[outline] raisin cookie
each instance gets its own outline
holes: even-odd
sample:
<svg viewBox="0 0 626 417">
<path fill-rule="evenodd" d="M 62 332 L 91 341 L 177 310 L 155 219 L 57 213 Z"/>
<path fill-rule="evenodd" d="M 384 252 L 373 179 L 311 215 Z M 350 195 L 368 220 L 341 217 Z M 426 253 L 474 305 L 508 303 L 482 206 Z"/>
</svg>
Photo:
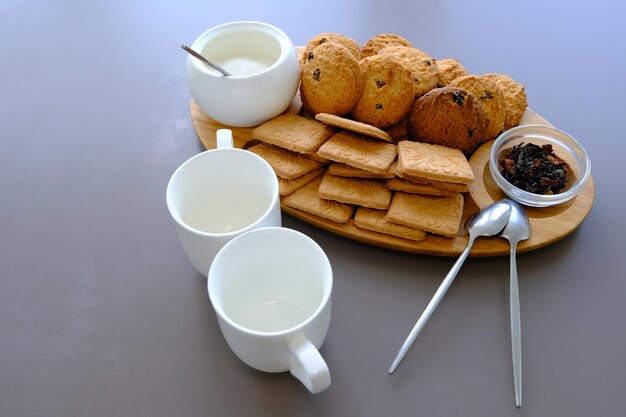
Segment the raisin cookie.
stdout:
<svg viewBox="0 0 626 417">
<path fill-rule="evenodd" d="M 319 113 L 328 113 L 336 115 L 344 115 L 352 109 L 361 96 L 363 89 L 363 77 L 361 73 L 359 62 L 347 48 L 337 43 L 327 42 L 320 45 L 307 54 L 302 66 L 300 91 L 303 104 L 312 115 Z"/>
<path fill-rule="evenodd" d="M 323 33 L 317 35 L 313 38 L 306 44 L 303 56 L 303 63 L 307 58 L 308 53 L 314 50 L 318 46 L 324 43 L 329 42 L 337 43 L 347 48 L 354 56 L 357 60 L 360 59 L 360 47 L 358 43 L 353 39 L 341 34 L 331 33 Z"/>
<path fill-rule="evenodd" d="M 493 139 L 499 135 L 505 129 L 506 111 L 504 94 L 495 82 L 486 77 L 473 75 L 467 75 L 456 78 L 447 86 L 464 88 L 473 94 L 483 106 L 487 120 L 485 134 L 480 143 Z"/>
<path fill-rule="evenodd" d="M 361 49 L 361 59 L 376 55 L 384 48 L 388 46 L 398 45 L 412 47 L 411 43 L 406 39 L 398 35 L 394 34 L 390 34 L 381 34 L 377 35 L 370 39 L 365 43 Z"/>
<path fill-rule="evenodd" d="M 461 150 L 466 155 L 470 155 L 479 143 L 484 134 L 486 122 L 486 116 L 482 107 L 477 98 L 467 90 L 456 87 L 444 87 L 433 89 L 415 101 L 409 114 L 408 127 L 409 136 L 411 140 L 444 146 Z"/>
<path fill-rule="evenodd" d="M 414 82 L 415 96 L 420 96 L 424 94 L 437 86 L 439 82 L 438 74 L 439 70 L 435 59 L 425 52 L 416 48 L 401 46 L 390 46 L 382 49 L 379 53 L 381 55 L 389 55 L 412 71 Z"/>
<path fill-rule="evenodd" d="M 468 73 L 464 66 L 457 60 L 453 58 L 446 58 L 439 60 L 437 60 L 437 64 L 439 72 L 439 86 L 442 87 L 447 85 L 453 80 L 461 76 L 468 75 Z"/>
<path fill-rule="evenodd" d="M 352 110 L 353 117 L 358 121 L 382 128 L 388 127 L 395 124 L 405 117 L 409 110 L 414 98 L 414 91 L 413 76 L 410 70 L 390 56 L 384 55 L 376 55 L 361 60 L 360 65 L 364 80 L 364 88 L 361 96 Z"/>
<path fill-rule="evenodd" d="M 527 107 L 527 98 L 524 86 L 518 83 L 505 74 L 497 74 L 491 73 L 483 75 L 483 77 L 493 80 L 500 88 L 504 94 L 506 111 L 505 129 L 509 129 L 518 125 L 521 121 L 523 115 Z"/>
</svg>

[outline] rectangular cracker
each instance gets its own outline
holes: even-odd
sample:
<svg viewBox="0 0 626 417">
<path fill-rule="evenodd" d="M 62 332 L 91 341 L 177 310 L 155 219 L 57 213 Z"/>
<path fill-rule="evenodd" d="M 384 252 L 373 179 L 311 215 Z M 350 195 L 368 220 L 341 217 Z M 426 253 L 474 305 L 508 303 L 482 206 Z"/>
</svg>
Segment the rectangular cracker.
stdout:
<svg viewBox="0 0 626 417">
<path fill-rule="evenodd" d="M 449 237 L 456 237 L 458 233 L 463 211 L 464 197 L 459 193 L 449 196 L 430 196 L 395 192 L 386 217 L 388 221 L 406 226 Z"/>
<path fill-rule="evenodd" d="M 331 114 L 325 113 L 319 113 L 315 115 L 315 119 L 325 124 L 339 128 L 389 142 L 394 142 L 393 138 L 390 134 L 383 130 L 371 125 Z"/>
<path fill-rule="evenodd" d="M 319 148 L 318 154 L 332 161 L 344 163 L 348 165 L 372 172 L 381 173 L 386 172 L 396 158 L 397 152 L 397 148 L 396 144 L 384 142 L 351 132 L 345 131 L 340 131 L 334 135 L 329 139 Z"/>
<path fill-rule="evenodd" d="M 389 190 L 384 182 L 374 180 L 358 179 L 334 176 L 327 173 L 323 177 L 319 189 L 318 194 L 321 198 L 377 209 L 388 209 L 391 199 L 391 190 Z"/>
<path fill-rule="evenodd" d="M 323 167 L 316 170 L 303 175 L 294 179 L 289 180 L 278 177 L 279 193 L 281 196 L 285 196 L 291 194 L 325 172 L 325 168 Z"/>
<path fill-rule="evenodd" d="M 377 173 L 365 170 L 348 165 L 343 163 L 337 162 L 331 162 L 328 168 L 328 172 L 332 175 L 345 177 L 360 178 L 390 179 L 395 177 L 395 161 L 388 170 L 382 173 Z"/>
<path fill-rule="evenodd" d="M 415 177 L 444 182 L 457 183 L 468 185 L 473 182 L 474 178 L 473 172 L 466 157 L 460 150 L 426 143 L 407 141 L 402 141 L 398 143 L 398 166 L 399 176 L 412 178 Z"/>
<path fill-rule="evenodd" d="M 389 189 L 396 191 L 400 191 L 413 194 L 437 195 L 441 196 L 446 195 L 452 195 L 458 192 L 456 191 L 440 188 L 426 183 L 422 184 L 399 178 L 387 179 L 387 185 Z"/>
<path fill-rule="evenodd" d="M 354 210 L 354 206 L 331 200 L 327 200 L 323 199 L 318 196 L 318 190 L 322 180 L 321 175 L 288 196 L 284 197 L 281 202 L 286 206 L 294 208 L 320 217 L 325 219 L 344 224 L 348 222 L 352 216 Z"/>
<path fill-rule="evenodd" d="M 255 128 L 252 132 L 252 138 L 270 144 L 292 151 L 301 153 L 310 154 L 314 152 L 328 139 L 335 133 L 334 129 L 320 122 L 301 116 L 290 114 L 283 114 L 272 119 Z"/>
<path fill-rule="evenodd" d="M 357 227 L 368 230 L 416 241 L 420 241 L 425 239 L 426 235 L 425 231 L 390 222 L 386 218 L 386 211 L 359 207 L 354 217 L 354 223 Z"/>
<path fill-rule="evenodd" d="M 398 158 L 396 168 L 396 174 L 398 177 L 417 184 L 427 184 L 432 185 L 436 187 L 448 190 L 458 192 L 469 192 L 469 185 L 465 184 L 450 182 L 443 181 L 439 181 L 432 179 L 409 174 L 406 171 L 403 164 L 403 161 Z"/>
<path fill-rule="evenodd" d="M 318 169 L 324 166 L 324 164 L 307 157 L 301 154 L 263 143 L 260 143 L 249 148 L 248 150 L 258 155 L 267 161 L 279 177 L 290 180 L 301 176 L 305 174 Z"/>
<path fill-rule="evenodd" d="M 399 178 L 406 180 L 415 184 L 430 185 L 443 189 L 451 191 L 463 193 L 469 191 L 469 185 L 465 184 L 456 183 L 439 181 L 407 175 L 401 172 L 402 171 L 398 168 L 396 172 Z M 400 165 L 398 162 L 398 166 Z"/>
<path fill-rule="evenodd" d="M 314 152 L 309 154 L 304 154 L 308 157 L 319 162 L 321 162 L 327 164 L 331 162 L 330 160 L 319 155 L 317 151 Z"/>
</svg>

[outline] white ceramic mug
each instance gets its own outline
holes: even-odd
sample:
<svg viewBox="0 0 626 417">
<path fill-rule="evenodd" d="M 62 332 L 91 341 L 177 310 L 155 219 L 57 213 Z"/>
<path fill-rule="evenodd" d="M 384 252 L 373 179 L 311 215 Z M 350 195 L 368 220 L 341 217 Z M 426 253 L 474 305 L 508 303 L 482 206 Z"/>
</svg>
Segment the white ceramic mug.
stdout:
<svg viewBox="0 0 626 417">
<path fill-rule="evenodd" d="M 235 237 L 254 228 L 270 226 L 281 226 L 281 217 L 277 176 L 269 164 L 259 156 L 251 152 L 233 147 L 232 131 L 225 129 L 217 130 L 217 149 L 206 151 L 196 155 L 184 162 L 173 174 L 167 186 L 166 199 L 168 209 L 174 221 L 179 239 L 188 258 L 200 273 L 206 276 L 213 259 L 222 246 Z"/>
<path fill-rule="evenodd" d="M 192 45 L 192 49 L 202 54 L 205 58 L 229 71 L 234 76 L 226 77 L 205 65 L 196 58 L 189 56 L 187 62 L 187 80 L 192 96 L 202 111 L 210 117 L 226 125 L 241 127 L 257 126 L 285 111 L 290 105 L 297 91 L 300 77 L 300 67 L 293 43 L 283 31 L 267 23 L 246 21 L 221 24 L 206 31 L 197 38 Z"/>
<path fill-rule="evenodd" d="M 249 366 L 265 372 L 280 372 L 289 371 L 296 377 L 313 393 L 321 392 L 330 385 L 330 376 L 328 368 L 318 350 L 325 339 L 329 326 L 331 310 L 332 270 L 328 259 L 317 243 L 302 233 L 287 228 L 269 227 L 252 230 L 237 237 L 225 245 L 215 258 L 208 275 L 208 294 L 215 310 L 220 328 L 229 346 L 238 357 Z"/>
</svg>

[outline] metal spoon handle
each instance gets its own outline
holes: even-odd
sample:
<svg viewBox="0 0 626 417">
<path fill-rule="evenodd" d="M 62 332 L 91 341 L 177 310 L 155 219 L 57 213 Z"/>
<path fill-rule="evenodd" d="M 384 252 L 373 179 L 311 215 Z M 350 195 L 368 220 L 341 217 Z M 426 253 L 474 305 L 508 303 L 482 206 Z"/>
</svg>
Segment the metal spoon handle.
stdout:
<svg viewBox="0 0 626 417">
<path fill-rule="evenodd" d="M 222 68 L 216 65 L 209 61 L 200 54 L 195 51 L 189 47 L 185 45 L 181 45 L 181 48 L 211 68 L 221 73 L 225 76 L 233 76 L 229 72 Z"/>
<path fill-rule="evenodd" d="M 469 241 L 465 249 L 446 276 L 440 285 L 437 291 L 418 320 L 405 341 L 398 352 L 389 370 L 389 373 L 393 373 L 408 351 L 442 299 L 449 287 L 452 283 L 461 268 L 469 253 L 474 242 L 474 237 L 470 236 Z"/>
<path fill-rule="evenodd" d="M 520 310 L 519 293 L 516 260 L 516 252 L 517 242 L 511 242 L 510 257 L 510 309 L 511 331 L 512 356 L 514 380 L 515 398 L 516 407 L 521 407 L 522 399 L 521 346 L 521 327 Z"/>
</svg>

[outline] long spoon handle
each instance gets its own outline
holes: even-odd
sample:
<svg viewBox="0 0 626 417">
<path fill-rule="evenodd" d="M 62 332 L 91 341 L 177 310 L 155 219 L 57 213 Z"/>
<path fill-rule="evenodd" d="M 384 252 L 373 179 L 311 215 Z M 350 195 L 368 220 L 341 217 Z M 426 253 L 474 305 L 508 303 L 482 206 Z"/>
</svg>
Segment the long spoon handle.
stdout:
<svg viewBox="0 0 626 417">
<path fill-rule="evenodd" d="M 405 341 L 398 352 L 389 370 L 389 374 L 393 373 L 408 351 L 442 299 L 447 290 L 452 283 L 461 268 L 469 253 L 475 239 L 470 235 L 469 241 L 467 246 L 444 279 L 435 294 L 418 320 Z"/>
<path fill-rule="evenodd" d="M 510 308 L 511 330 L 512 357 L 514 378 L 515 402 L 517 407 L 521 407 L 522 401 L 521 344 L 521 327 L 520 310 L 519 293 L 516 260 L 516 250 L 517 242 L 511 242 L 510 259 Z"/>
</svg>

